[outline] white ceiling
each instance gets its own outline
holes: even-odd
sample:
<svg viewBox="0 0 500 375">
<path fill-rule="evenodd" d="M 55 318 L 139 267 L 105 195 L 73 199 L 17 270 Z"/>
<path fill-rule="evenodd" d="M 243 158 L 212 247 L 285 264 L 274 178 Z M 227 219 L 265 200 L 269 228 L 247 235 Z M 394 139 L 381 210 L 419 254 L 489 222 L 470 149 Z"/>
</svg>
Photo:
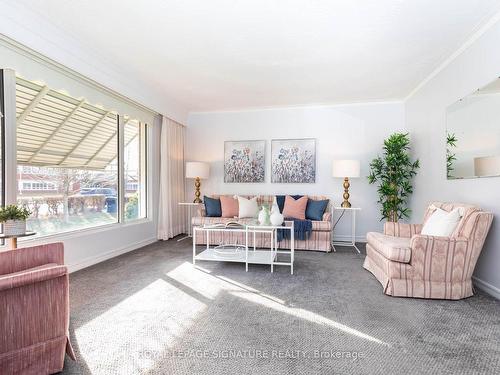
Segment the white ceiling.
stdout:
<svg viewBox="0 0 500 375">
<path fill-rule="evenodd" d="M 165 97 L 174 98 L 192 111 L 224 110 L 312 104 L 328 104 L 373 101 L 401 100 L 468 39 L 474 32 L 500 9 L 500 0 L 280 0 L 159 0 L 139 1 L 135 0 L 79 1 L 55 0 L 21 0 L 27 11 L 36 13 L 74 41 L 85 56 L 94 55 L 103 65 L 114 66 L 129 77 Z"/>
</svg>

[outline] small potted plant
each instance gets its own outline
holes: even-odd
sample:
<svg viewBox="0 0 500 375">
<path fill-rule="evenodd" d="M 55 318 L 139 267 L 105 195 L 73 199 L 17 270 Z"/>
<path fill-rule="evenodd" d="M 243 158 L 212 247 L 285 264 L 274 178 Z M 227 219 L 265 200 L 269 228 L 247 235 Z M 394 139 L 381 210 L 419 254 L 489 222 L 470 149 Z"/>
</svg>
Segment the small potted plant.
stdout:
<svg viewBox="0 0 500 375">
<path fill-rule="evenodd" d="M 3 231 L 5 235 L 11 236 L 22 235 L 26 233 L 26 220 L 31 214 L 30 210 L 23 207 L 19 207 L 15 205 L 9 205 L 0 209 L 0 223 L 3 223 Z"/>
</svg>

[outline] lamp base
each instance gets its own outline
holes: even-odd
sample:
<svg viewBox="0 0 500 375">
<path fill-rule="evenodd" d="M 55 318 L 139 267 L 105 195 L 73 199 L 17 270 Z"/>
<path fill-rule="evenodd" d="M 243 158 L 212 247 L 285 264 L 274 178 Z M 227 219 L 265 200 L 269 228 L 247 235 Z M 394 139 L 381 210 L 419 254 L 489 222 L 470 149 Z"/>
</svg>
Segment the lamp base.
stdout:
<svg viewBox="0 0 500 375">
<path fill-rule="evenodd" d="M 198 176 L 195 180 L 195 198 L 193 201 L 193 203 L 202 203 L 202 201 L 200 198 L 201 193 L 200 190 L 201 184 L 200 179 Z"/>
<path fill-rule="evenodd" d="M 349 189 L 350 185 L 349 180 L 346 176 L 344 179 L 343 188 L 344 186 L 344 191 L 343 195 L 344 201 L 342 202 L 341 207 L 345 208 L 349 208 L 351 207 L 351 203 L 349 201 L 350 194 L 349 193 Z"/>
<path fill-rule="evenodd" d="M 348 201 L 343 201 L 341 205 L 342 208 L 349 208 L 351 207 L 351 203 Z"/>
</svg>

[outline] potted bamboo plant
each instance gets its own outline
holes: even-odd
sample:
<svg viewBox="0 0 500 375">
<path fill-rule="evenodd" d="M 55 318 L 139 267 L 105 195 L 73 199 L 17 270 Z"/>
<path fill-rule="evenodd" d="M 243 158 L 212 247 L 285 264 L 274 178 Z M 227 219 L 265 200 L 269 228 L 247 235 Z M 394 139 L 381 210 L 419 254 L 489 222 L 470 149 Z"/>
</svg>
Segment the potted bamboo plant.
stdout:
<svg viewBox="0 0 500 375">
<path fill-rule="evenodd" d="M 408 133 L 394 133 L 389 138 L 384 141 L 383 152 L 383 156 L 379 156 L 370 163 L 370 172 L 368 179 L 370 184 L 379 183 L 378 191 L 379 197 L 378 203 L 381 205 L 381 210 L 382 220 L 386 219 L 387 221 L 396 222 L 400 219 L 410 217 L 410 210 L 407 206 L 409 197 L 413 192 L 412 180 L 419 168 L 419 160 L 412 160 L 410 153 L 410 139 Z"/>
<path fill-rule="evenodd" d="M 15 205 L 9 205 L 0 209 L 0 223 L 3 223 L 3 231 L 5 235 L 10 236 L 15 236 L 22 235 L 26 233 L 26 221 L 31 214 L 30 210 L 23 207 L 19 207 Z"/>
</svg>

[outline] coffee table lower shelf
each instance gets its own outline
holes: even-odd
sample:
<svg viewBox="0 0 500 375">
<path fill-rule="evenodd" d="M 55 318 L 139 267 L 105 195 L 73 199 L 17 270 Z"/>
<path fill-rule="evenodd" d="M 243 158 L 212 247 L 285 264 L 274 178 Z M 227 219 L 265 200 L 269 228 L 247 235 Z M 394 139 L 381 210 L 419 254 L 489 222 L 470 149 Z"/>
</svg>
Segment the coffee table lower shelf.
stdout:
<svg viewBox="0 0 500 375">
<path fill-rule="evenodd" d="M 210 248 L 203 251 L 196 255 L 195 260 L 216 261 L 220 261 L 235 262 L 246 263 L 247 261 L 245 258 L 245 251 L 238 251 L 233 254 L 226 254 L 222 255 L 212 248 Z M 253 251 L 248 251 L 248 263 L 253 264 L 265 264 L 269 265 L 276 260 L 276 254 L 272 253 L 268 250 L 257 250 Z"/>
<path fill-rule="evenodd" d="M 237 251 L 232 254 L 226 254 L 222 255 L 213 248 L 209 248 L 204 250 L 196 255 L 193 260 L 194 262 L 199 261 L 206 261 L 229 262 L 242 263 L 247 264 L 247 271 L 248 269 L 248 264 L 254 264 L 269 265 L 272 267 L 271 272 L 273 272 L 273 266 L 280 265 L 291 266 L 291 262 L 285 262 L 277 261 L 278 253 L 290 254 L 290 252 L 272 252 L 269 250 L 248 250 L 248 259 L 246 259 L 245 250 Z"/>
</svg>

